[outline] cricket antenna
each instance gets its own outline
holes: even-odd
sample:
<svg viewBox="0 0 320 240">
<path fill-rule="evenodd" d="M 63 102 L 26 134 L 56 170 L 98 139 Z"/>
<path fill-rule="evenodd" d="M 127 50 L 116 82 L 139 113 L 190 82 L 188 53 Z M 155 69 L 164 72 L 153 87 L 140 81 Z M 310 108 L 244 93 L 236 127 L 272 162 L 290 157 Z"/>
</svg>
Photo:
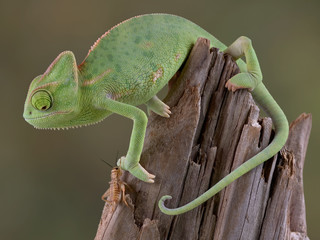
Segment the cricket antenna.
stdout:
<svg viewBox="0 0 320 240">
<path fill-rule="evenodd" d="M 105 163 L 112 168 L 114 167 L 109 163 L 103 159 L 101 157 L 100 160 Z"/>
<path fill-rule="evenodd" d="M 114 167 L 109 163 L 103 159 L 101 157 L 100 160 L 105 163 L 112 168 Z M 117 151 L 116 156 L 115 164 L 117 164 L 117 160 L 119 155 L 119 151 Z"/>
</svg>

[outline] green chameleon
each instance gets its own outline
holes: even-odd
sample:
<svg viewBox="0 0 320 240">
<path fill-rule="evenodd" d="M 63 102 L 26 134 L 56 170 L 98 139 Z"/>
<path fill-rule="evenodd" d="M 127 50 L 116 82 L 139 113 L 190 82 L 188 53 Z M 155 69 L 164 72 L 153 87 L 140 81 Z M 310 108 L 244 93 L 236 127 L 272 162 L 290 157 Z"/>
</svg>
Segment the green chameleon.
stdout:
<svg viewBox="0 0 320 240">
<path fill-rule="evenodd" d="M 269 146 L 237 168 L 206 192 L 193 201 L 186 205 L 175 209 L 169 209 L 164 206 L 164 201 L 172 197 L 164 195 L 159 202 L 159 206 L 162 212 L 171 215 L 176 215 L 189 211 L 207 200 L 236 179 L 276 154 L 285 144 L 288 134 L 288 125 L 285 115 L 269 93 L 262 82 L 262 75 L 257 58 L 250 40 L 246 37 L 241 37 L 228 47 L 197 25 L 181 17 L 165 14 L 147 14 L 128 19 L 112 28 L 94 43 L 83 62 L 78 67 L 74 55 L 71 51 L 64 51 L 53 61 L 44 74 L 37 77 L 31 82 L 25 103 L 23 116 L 28 123 L 39 129 L 64 129 L 94 124 L 101 121 L 113 113 L 116 113 L 133 120 L 133 128 L 128 151 L 125 157 L 121 157 L 118 162 L 121 168 L 128 171 L 136 177 L 146 182 L 153 183 L 155 176 L 147 172 L 139 163 L 144 141 L 147 122 L 146 114 L 135 106 L 146 103 L 148 109 L 164 117 L 169 117 L 170 109 L 156 95 L 178 70 L 187 57 L 196 40 L 200 37 L 209 39 L 212 46 L 231 55 L 236 59 L 241 72 L 230 79 L 226 84 L 227 89 L 234 91 L 241 88 L 245 88 L 250 90 L 255 100 L 273 120 L 276 133 L 274 138 Z M 240 59 L 243 55 L 246 59 L 246 63 Z"/>
</svg>

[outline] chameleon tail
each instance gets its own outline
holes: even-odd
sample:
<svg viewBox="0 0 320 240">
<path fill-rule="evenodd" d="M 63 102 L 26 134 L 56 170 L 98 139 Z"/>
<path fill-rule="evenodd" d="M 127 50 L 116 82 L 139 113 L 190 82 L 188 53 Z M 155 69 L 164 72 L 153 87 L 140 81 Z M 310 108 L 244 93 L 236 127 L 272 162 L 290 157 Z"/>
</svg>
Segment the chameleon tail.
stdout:
<svg viewBox="0 0 320 240">
<path fill-rule="evenodd" d="M 288 123 L 286 117 L 281 109 L 275 101 L 267 90 L 263 83 L 261 83 L 251 92 L 255 100 L 266 113 L 272 118 L 275 129 L 275 136 L 273 140 L 266 148 L 256 155 L 248 160 L 226 176 L 216 184 L 200 196 L 194 200 L 183 206 L 177 208 L 171 209 L 167 208 L 164 204 L 164 201 L 173 197 L 166 195 L 162 197 L 159 201 L 158 205 L 161 211 L 166 214 L 171 215 L 176 215 L 184 213 L 193 209 L 206 201 L 231 183 L 238 178 L 251 170 L 265 161 L 269 159 L 277 153 L 284 145 L 287 139 L 289 131 Z"/>
</svg>

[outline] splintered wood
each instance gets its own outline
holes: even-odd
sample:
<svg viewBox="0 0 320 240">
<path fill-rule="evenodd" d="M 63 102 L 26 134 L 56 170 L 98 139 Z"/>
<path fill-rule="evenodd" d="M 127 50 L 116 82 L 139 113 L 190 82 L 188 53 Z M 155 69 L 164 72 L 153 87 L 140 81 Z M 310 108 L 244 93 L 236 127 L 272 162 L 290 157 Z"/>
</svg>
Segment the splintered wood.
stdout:
<svg viewBox="0 0 320 240">
<path fill-rule="evenodd" d="M 156 175 L 155 184 L 144 183 L 125 172 L 122 178 L 133 190 L 130 197 L 134 206 L 134 211 L 120 202 L 115 211 L 111 213 L 111 208 L 105 205 L 95 240 L 121 240 L 125 239 L 164 240 L 248 239 L 307 239 L 302 176 L 302 172 L 311 126 L 311 115 L 303 114 L 291 124 L 289 138 L 281 153 L 241 177 L 205 203 L 189 212 L 178 216 L 167 216 L 160 211 L 157 205 L 161 196 L 170 194 L 173 198 L 165 203 L 170 208 L 183 205 L 200 195 L 235 168 L 267 146 L 273 137 L 272 122 L 270 118 L 259 118 L 259 109 L 255 104 L 248 90 L 240 90 L 234 93 L 228 92 L 225 88 L 226 81 L 240 71 L 232 59 L 215 49 L 209 50 L 209 40 L 199 38 L 181 71 L 171 80 L 169 93 L 164 101 L 173 111 L 169 119 L 152 114 L 149 119 L 144 148 L 141 158 L 141 164 L 151 173 Z"/>
</svg>

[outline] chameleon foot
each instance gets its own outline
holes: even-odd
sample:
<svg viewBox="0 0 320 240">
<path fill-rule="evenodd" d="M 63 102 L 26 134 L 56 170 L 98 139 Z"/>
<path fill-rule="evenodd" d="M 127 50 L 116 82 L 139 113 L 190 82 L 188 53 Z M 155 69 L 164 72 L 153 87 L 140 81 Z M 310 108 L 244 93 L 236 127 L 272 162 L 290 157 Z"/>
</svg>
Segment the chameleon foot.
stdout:
<svg viewBox="0 0 320 240">
<path fill-rule="evenodd" d="M 234 92 L 239 89 L 243 89 L 246 87 L 242 87 L 237 85 L 233 83 L 232 83 L 229 79 L 225 85 L 226 88 L 230 91 Z"/>
<path fill-rule="evenodd" d="M 150 114 L 150 110 L 151 110 L 157 114 L 164 117 L 169 118 L 171 113 L 170 108 L 169 106 L 164 103 L 156 96 L 153 96 L 149 101 L 144 104 L 146 104 L 148 109 L 148 113 Z"/>
<path fill-rule="evenodd" d="M 139 163 L 133 167 L 126 167 L 125 165 L 126 159 L 127 158 L 123 156 L 118 160 L 117 165 L 120 166 L 121 169 L 129 171 L 132 175 L 143 181 L 150 183 L 154 183 L 154 181 L 155 175 L 148 173 Z"/>
<path fill-rule="evenodd" d="M 262 81 L 262 75 L 258 60 L 254 50 L 250 39 L 244 36 L 240 37 L 225 50 L 224 52 L 231 55 L 234 59 L 238 59 L 245 55 L 247 63 L 246 65 L 241 63 L 238 66 L 240 67 L 241 73 L 239 73 L 234 76 L 226 82 L 226 87 L 233 92 L 239 89 L 243 89 L 243 88 L 247 89 L 251 91 L 255 89 Z"/>
<path fill-rule="evenodd" d="M 154 183 L 154 181 L 155 175 L 149 173 L 139 164 L 134 167 L 128 170 L 131 174 L 143 181 L 150 183 Z"/>
</svg>

